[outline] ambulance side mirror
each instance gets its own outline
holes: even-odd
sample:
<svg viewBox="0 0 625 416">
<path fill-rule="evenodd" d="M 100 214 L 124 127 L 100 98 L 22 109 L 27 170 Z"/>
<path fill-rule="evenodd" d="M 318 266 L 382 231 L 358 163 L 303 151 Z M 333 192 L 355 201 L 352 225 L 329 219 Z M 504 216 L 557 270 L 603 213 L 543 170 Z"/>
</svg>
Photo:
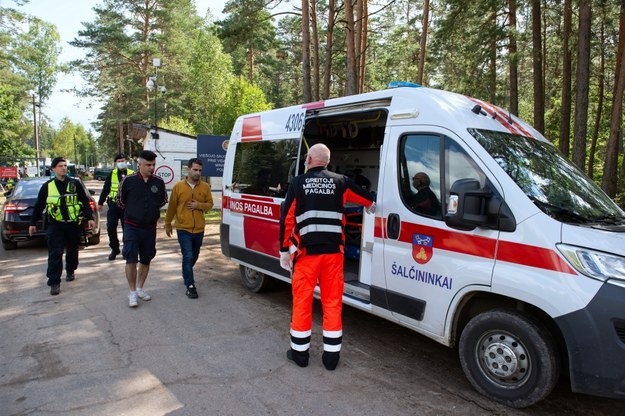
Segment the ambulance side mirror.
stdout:
<svg viewBox="0 0 625 416">
<path fill-rule="evenodd" d="M 491 191 L 487 189 L 480 189 L 480 183 L 476 179 L 459 179 L 454 182 L 450 190 L 450 196 L 445 219 L 446 224 L 453 228 L 470 231 L 478 226 L 482 226 L 488 224 L 487 204 L 492 195 Z"/>
<path fill-rule="evenodd" d="M 469 231 L 479 227 L 484 227 L 510 232 L 515 230 L 516 224 L 513 214 L 504 200 L 487 187 L 481 189 L 479 181 L 467 178 L 455 181 L 450 190 L 450 196 L 445 219 L 446 224 L 453 228 Z"/>
</svg>

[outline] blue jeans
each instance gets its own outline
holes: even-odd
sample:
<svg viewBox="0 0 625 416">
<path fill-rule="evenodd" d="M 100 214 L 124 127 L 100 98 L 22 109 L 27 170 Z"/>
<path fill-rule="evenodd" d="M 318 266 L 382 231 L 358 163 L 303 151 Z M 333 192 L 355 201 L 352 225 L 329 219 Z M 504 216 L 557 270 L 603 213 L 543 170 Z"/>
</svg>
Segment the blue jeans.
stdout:
<svg viewBox="0 0 625 416">
<path fill-rule="evenodd" d="M 187 286 L 195 284 L 193 273 L 193 268 L 199 256 L 199 252 L 203 241 L 204 232 L 198 233 L 192 233 L 182 230 L 176 230 L 178 239 L 182 254 L 182 273 L 185 285 Z"/>
</svg>

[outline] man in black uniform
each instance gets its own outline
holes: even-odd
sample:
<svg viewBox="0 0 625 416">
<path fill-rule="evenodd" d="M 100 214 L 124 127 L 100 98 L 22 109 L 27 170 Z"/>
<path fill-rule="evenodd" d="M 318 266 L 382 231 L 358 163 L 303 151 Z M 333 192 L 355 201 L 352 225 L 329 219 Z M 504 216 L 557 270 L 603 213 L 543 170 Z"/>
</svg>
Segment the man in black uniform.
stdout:
<svg viewBox="0 0 625 416">
<path fill-rule="evenodd" d="M 51 295 L 58 295 L 60 291 L 60 283 L 63 267 L 62 259 L 64 250 L 66 248 L 66 280 L 71 282 L 75 278 L 74 273 L 78 266 L 78 248 L 80 240 L 83 217 L 88 221 L 89 230 L 95 227 L 89 200 L 83 186 L 74 179 L 67 176 L 67 161 L 61 157 L 57 157 L 52 160 L 51 168 L 56 176 L 41 186 L 30 223 L 29 232 L 31 236 L 36 230 L 36 223 L 41 219 L 44 208 L 47 208 L 48 221 L 46 233 L 47 234 L 48 258 L 47 277 Z"/>
<path fill-rule="evenodd" d="M 115 200 L 120 184 L 127 175 L 135 172 L 127 167 L 125 155 L 120 153 L 114 157 L 115 167 L 106 179 L 98 203 L 98 208 L 101 209 L 105 201 L 108 203 L 107 220 L 107 232 L 109 239 L 109 245 L 111 252 L 108 258 L 110 261 L 115 260 L 116 256 L 120 253 L 120 246 L 117 231 L 118 223 L 121 222 L 123 229 L 124 211 L 117 204 Z"/>
<path fill-rule="evenodd" d="M 125 269 L 130 291 L 128 298 L 130 307 L 138 307 L 137 298 L 147 302 L 152 298 L 143 289 L 149 270 L 151 260 L 156 256 L 156 226 L 160 216 L 160 208 L 167 203 L 168 197 L 164 182 L 160 177 L 154 175 L 156 154 L 145 149 L 139 154 L 138 164 L 139 172 L 126 176 L 120 185 L 116 198 L 117 203 L 124 211 L 124 237 L 123 255 L 126 260 L 126 265 Z M 139 264 L 137 272 L 137 262 Z"/>
</svg>

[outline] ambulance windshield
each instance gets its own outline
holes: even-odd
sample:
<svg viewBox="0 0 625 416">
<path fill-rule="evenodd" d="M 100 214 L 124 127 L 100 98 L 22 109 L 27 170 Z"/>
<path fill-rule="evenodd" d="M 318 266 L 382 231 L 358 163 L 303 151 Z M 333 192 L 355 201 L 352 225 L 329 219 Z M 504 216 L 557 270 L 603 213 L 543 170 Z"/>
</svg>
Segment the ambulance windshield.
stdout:
<svg viewBox="0 0 625 416">
<path fill-rule="evenodd" d="M 544 212 L 562 222 L 584 224 L 595 223 L 622 224 L 625 220 L 625 213 L 591 180 L 553 146 L 540 140 L 502 132 L 476 129 L 468 130 L 535 204 Z"/>
</svg>

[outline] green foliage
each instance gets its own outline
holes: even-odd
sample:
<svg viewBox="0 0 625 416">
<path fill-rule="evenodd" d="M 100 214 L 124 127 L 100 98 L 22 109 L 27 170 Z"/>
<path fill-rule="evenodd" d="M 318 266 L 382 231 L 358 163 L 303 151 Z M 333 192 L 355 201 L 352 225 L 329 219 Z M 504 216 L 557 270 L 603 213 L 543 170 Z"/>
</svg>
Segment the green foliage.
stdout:
<svg viewBox="0 0 625 416">
<path fill-rule="evenodd" d="M 220 111 L 220 117 L 216 119 L 215 127 L 213 133 L 217 135 L 229 135 L 236 120 L 240 115 L 269 110 L 271 107 L 266 103 L 264 93 L 256 86 L 250 84 L 242 77 L 232 77 L 228 83 L 226 96 Z"/>
<path fill-rule="evenodd" d="M 31 82 L 34 91 L 40 103 L 43 104 L 48 100 L 54 88 L 59 70 L 58 58 L 60 54 L 60 37 L 56 28 L 54 25 L 43 21 L 37 18 L 30 18 L 28 21 L 29 26 L 27 32 L 17 38 L 14 50 L 15 54 L 14 60 L 18 73 L 20 73 Z"/>
<path fill-rule="evenodd" d="M 220 41 L 208 27 L 198 30 L 192 44 L 192 52 L 189 63 L 189 77 L 182 86 L 187 92 L 186 97 L 188 105 L 183 117 L 188 120 L 198 134 L 210 134 L 215 133 L 216 124 L 220 116 L 221 108 L 226 99 L 228 85 L 232 72 L 232 62 L 230 56 L 224 53 Z"/>
<path fill-rule="evenodd" d="M 165 121 L 159 121 L 159 128 L 163 128 L 167 129 L 181 133 L 184 133 L 189 135 L 196 136 L 197 133 L 193 126 L 186 120 L 176 116 L 172 116 Z"/>
</svg>

